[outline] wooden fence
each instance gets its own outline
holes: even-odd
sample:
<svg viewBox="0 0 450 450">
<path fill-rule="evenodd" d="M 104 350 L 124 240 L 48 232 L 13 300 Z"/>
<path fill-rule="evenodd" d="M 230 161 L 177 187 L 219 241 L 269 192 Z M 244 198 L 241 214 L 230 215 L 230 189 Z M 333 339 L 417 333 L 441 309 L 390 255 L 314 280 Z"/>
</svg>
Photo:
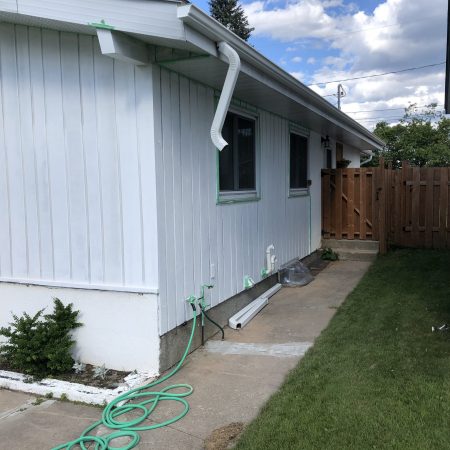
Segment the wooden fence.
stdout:
<svg viewBox="0 0 450 450">
<path fill-rule="evenodd" d="M 450 248 L 450 168 L 425 168 L 411 167 L 404 161 L 402 169 L 396 170 L 384 166 L 383 161 L 379 167 L 350 169 L 327 169 L 322 171 L 322 233 L 325 238 L 375 240 L 380 241 L 380 250 L 383 254 L 389 245 L 408 247 L 439 248 Z"/>
</svg>

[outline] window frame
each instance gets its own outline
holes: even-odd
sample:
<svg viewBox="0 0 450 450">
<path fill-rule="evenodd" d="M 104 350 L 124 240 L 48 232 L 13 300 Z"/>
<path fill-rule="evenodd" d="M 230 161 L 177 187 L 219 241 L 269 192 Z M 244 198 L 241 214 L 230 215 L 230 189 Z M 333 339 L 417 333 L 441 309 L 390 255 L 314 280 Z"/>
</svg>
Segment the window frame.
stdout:
<svg viewBox="0 0 450 450">
<path fill-rule="evenodd" d="M 288 197 L 302 197 L 311 195 L 310 194 L 310 134 L 308 130 L 301 128 L 291 124 L 289 128 L 289 136 L 288 143 L 289 141 L 288 152 Z M 306 153 L 307 161 L 306 182 L 307 186 L 303 188 L 291 188 L 291 181 L 290 177 L 291 173 L 291 133 L 302 137 L 306 139 L 307 143 L 307 148 Z"/>
<path fill-rule="evenodd" d="M 261 200 L 260 193 L 260 125 L 259 114 L 253 111 L 249 111 L 245 109 L 231 105 L 230 106 L 227 111 L 240 117 L 254 121 L 255 139 L 254 145 L 255 157 L 255 189 L 245 190 L 220 190 L 220 151 L 216 148 L 216 167 L 217 171 L 216 178 L 217 204 L 227 204 L 239 202 L 250 202 Z"/>
</svg>

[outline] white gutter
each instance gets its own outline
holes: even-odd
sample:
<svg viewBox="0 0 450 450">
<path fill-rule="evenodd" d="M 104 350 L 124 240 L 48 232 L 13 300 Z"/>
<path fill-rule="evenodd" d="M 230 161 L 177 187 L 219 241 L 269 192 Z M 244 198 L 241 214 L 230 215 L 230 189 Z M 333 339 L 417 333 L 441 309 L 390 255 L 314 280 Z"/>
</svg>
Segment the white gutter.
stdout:
<svg viewBox="0 0 450 450">
<path fill-rule="evenodd" d="M 288 92 L 297 94 L 296 101 L 327 120 L 357 136 L 371 145 L 381 150 L 385 143 L 375 136 L 364 127 L 344 113 L 340 111 L 326 100 L 268 59 L 262 55 L 247 43 L 200 9 L 191 4 L 177 7 L 177 17 L 185 23 L 213 41 L 227 41 L 239 54 L 241 59 L 266 75 L 282 84 Z"/>
<path fill-rule="evenodd" d="M 225 80 L 210 131 L 211 139 L 215 147 L 220 151 L 228 144 L 222 137 L 222 129 L 233 94 L 239 73 L 241 64 L 239 56 L 235 50 L 230 45 L 223 41 L 218 44 L 218 52 L 227 59 L 229 66 Z"/>
</svg>

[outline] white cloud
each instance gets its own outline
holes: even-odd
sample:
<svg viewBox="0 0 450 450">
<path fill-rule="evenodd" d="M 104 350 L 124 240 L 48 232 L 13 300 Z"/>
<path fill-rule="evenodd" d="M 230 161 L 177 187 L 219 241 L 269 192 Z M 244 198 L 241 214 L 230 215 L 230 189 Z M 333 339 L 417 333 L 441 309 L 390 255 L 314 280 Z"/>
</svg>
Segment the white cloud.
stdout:
<svg viewBox="0 0 450 450">
<path fill-rule="evenodd" d="M 298 63 L 302 62 L 303 58 L 299 56 L 296 56 L 294 57 L 290 60 L 294 63 Z"/>
<path fill-rule="evenodd" d="M 337 0 L 289 0 L 268 6 L 266 2 L 260 1 L 247 4 L 246 9 L 250 22 L 255 28 L 255 35 L 268 36 L 275 40 L 294 43 L 297 52 L 307 49 L 317 48 L 317 56 L 308 57 L 306 63 L 312 65 L 317 63 L 319 55 L 323 65 L 313 73 L 291 73 L 299 79 L 314 82 L 336 80 L 381 73 L 445 61 L 446 17 L 447 0 L 434 0 L 431 5 L 429 0 L 380 0 L 380 4 L 370 13 L 358 11 L 354 4 L 349 5 Z M 404 106 L 411 102 L 422 105 L 434 102 L 443 103 L 444 83 L 444 66 L 386 76 L 343 82 L 348 94 L 342 101 L 346 111 L 378 109 L 380 105 L 391 105 L 396 108 Z M 323 96 L 336 93 L 337 83 L 329 83 L 325 86 L 312 88 Z M 329 7 L 342 7 L 338 10 L 329 11 Z M 351 109 L 347 109 L 346 105 L 351 105 Z M 326 97 L 332 101 L 334 97 Z"/>
<path fill-rule="evenodd" d="M 250 22 L 255 27 L 254 36 L 263 35 L 288 42 L 303 37 L 322 37 L 328 34 L 334 28 L 334 19 L 325 12 L 326 8 L 331 7 L 336 2 L 316 0 L 302 0 L 288 2 L 285 5 L 269 9 L 267 2 L 261 1 L 257 1 L 243 5 Z"/>
<path fill-rule="evenodd" d="M 302 81 L 302 83 L 305 79 L 305 74 L 303 72 L 297 71 L 295 72 L 290 72 L 290 76 L 291 75 L 300 81 Z"/>
</svg>

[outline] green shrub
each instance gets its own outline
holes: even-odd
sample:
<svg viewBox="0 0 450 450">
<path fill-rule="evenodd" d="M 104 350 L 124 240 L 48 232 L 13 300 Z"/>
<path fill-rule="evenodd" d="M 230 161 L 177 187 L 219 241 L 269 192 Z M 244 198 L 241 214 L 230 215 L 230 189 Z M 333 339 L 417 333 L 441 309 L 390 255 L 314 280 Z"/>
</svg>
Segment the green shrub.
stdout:
<svg viewBox="0 0 450 450">
<path fill-rule="evenodd" d="M 7 338 L 6 343 L 0 345 L 0 354 L 12 368 L 37 378 L 43 378 L 49 375 L 56 375 L 71 370 L 74 361 L 71 355 L 71 348 L 75 342 L 72 338 L 71 331 L 83 325 L 77 321 L 79 311 L 73 311 L 73 304 L 64 305 L 59 299 L 54 298 L 53 314 L 43 315 L 43 310 L 38 311 L 33 317 L 25 313 L 20 317 L 13 315 L 13 321 L 10 326 L 0 328 L 0 335 Z"/>
<path fill-rule="evenodd" d="M 332 250 L 334 249 L 328 248 L 324 248 L 321 255 L 321 259 L 331 261 L 335 261 L 339 259 L 339 257 L 337 253 Z"/>
</svg>

